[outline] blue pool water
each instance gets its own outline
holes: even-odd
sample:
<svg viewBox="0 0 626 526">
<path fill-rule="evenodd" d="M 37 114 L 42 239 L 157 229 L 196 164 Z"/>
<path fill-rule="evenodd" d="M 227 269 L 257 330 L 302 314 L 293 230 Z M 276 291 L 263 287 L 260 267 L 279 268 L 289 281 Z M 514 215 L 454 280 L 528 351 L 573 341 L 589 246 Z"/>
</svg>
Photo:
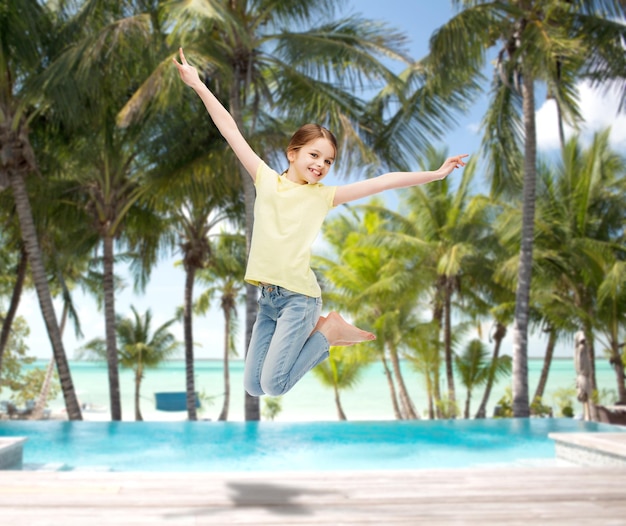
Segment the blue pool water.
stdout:
<svg viewBox="0 0 626 526">
<path fill-rule="evenodd" d="M 615 426 L 565 419 L 486 419 L 488 420 L 277 423 L 270 422 L 0 422 L 0 436 L 23 436 L 28 438 L 24 448 L 24 465 L 62 464 L 65 469 L 109 469 L 117 471 L 219 471 L 409 469 L 475 467 L 514 463 L 541 459 L 552 460 L 555 456 L 554 442 L 547 435 L 552 432 L 578 432 L 617 431 Z"/>
</svg>

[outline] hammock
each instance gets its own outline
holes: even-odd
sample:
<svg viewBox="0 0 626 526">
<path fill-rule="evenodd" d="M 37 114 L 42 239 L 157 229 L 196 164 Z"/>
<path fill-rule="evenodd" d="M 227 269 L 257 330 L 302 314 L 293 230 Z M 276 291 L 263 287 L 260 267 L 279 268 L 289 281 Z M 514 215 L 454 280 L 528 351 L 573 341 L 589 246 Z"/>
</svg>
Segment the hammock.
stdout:
<svg viewBox="0 0 626 526">
<path fill-rule="evenodd" d="M 187 411 L 186 396 L 186 392 L 155 392 L 156 406 L 156 410 L 167 411 Z M 195 407 L 199 409 L 200 405 L 199 399 L 197 393 L 195 393 Z"/>
</svg>

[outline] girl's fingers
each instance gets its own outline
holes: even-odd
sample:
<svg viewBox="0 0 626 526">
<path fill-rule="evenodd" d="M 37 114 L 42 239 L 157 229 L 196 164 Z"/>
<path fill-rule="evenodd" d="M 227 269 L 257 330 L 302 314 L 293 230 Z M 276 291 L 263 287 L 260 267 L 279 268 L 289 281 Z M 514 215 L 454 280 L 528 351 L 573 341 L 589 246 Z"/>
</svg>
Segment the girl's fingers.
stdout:
<svg viewBox="0 0 626 526">
<path fill-rule="evenodd" d="M 454 157 L 448 158 L 446 162 L 452 165 L 454 167 L 452 168 L 457 168 L 465 166 L 465 162 L 462 160 L 469 155 L 467 154 L 462 154 L 464 155 L 459 155 Z"/>
<path fill-rule="evenodd" d="M 185 57 L 184 54 L 182 47 L 180 47 L 179 50 L 181 61 L 183 65 L 187 65 L 187 62 Z"/>
<path fill-rule="evenodd" d="M 464 154 L 462 155 L 461 155 L 451 158 L 450 161 L 455 163 L 455 167 L 464 166 L 465 166 L 465 162 L 462 160 L 469 155 L 468 154 Z"/>
</svg>

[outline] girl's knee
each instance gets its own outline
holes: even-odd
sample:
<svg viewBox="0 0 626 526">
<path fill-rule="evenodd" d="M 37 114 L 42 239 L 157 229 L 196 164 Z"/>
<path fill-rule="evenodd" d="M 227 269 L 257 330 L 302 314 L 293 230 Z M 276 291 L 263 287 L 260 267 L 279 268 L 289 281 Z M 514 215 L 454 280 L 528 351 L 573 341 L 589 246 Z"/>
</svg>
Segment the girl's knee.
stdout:
<svg viewBox="0 0 626 526">
<path fill-rule="evenodd" d="M 289 388 L 285 382 L 278 382 L 275 376 L 269 375 L 268 374 L 266 378 L 262 376 L 260 383 L 260 387 L 266 395 L 273 396 L 280 396 L 288 392 Z"/>
<path fill-rule="evenodd" d="M 257 378 L 257 380 L 251 380 L 244 377 L 244 388 L 247 393 L 251 396 L 259 397 L 266 394 L 262 388 L 260 383 Z"/>
<path fill-rule="evenodd" d="M 281 396 L 287 393 L 289 389 L 287 388 L 274 385 L 263 388 L 265 394 L 269 396 Z"/>
</svg>

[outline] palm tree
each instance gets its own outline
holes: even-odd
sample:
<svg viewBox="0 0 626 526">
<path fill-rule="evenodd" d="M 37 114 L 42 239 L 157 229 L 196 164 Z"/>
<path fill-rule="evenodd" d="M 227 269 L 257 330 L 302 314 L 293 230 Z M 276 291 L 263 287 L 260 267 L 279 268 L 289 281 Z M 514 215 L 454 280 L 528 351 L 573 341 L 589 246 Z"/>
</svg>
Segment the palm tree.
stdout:
<svg viewBox="0 0 626 526">
<path fill-rule="evenodd" d="M 471 161 L 465 170 L 457 188 L 453 189 L 448 180 L 407 189 L 401 198 L 408 210 L 408 214 L 397 213 L 392 216 L 395 226 L 390 232 L 382 234 L 385 244 L 405 254 L 412 254 L 406 258 L 415 261 L 414 283 L 428 281 L 432 299 L 433 320 L 438 324 L 442 333 L 445 371 L 448 388 L 448 397 L 451 407 L 455 407 L 456 398 L 454 381 L 452 351 L 452 318 L 455 301 L 463 296 L 473 300 L 476 276 L 485 268 L 487 240 L 491 234 L 489 224 L 490 203 L 482 196 L 473 196 L 470 192 L 475 171 L 475 162 Z M 430 167 L 443 160 L 444 153 L 429 149 L 423 163 Z"/>
<path fill-rule="evenodd" d="M 414 370 L 423 376 L 426 389 L 428 418 L 432 420 L 442 415 L 442 402 L 440 384 L 441 361 L 440 328 L 435 321 L 420 324 L 406 334 L 406 342 L 408 350 L 405 356 L 412 366 Z"/>
<path fill-rule="evenodd" d="M 314 262 L 321 267 L 326 284 L 325 299 L 345 312 L 351 313 L 360 325 L 370 326 L 377 335 L 376 347 L 388 375 L 391 397 L 397 418 L 417 418 L 401 369 L 400 353 L 403 332 L 414 323 L 413 314 L 418 289 L 409 285 L 414 284 L 413 271 L 401 255 L 388 250 L 379 243 L 369 243 L 370 239 L 376 238 L 386 225 L 383 215 L 379 214 L 381 200 L 373 199 L 362 215 L 344 215 L 327 222 L 324 228 L 324 236 L 336 252 L 336 259 L 317 257 Z M 391 362 L 393 373 L 387 371 L 387 359 Z"/>
<path fill-rule="evenodd" d="M 550 96 L 556 98 L 560 112 L 567 121 L 577 120 L 575 81 L 580 78 L 588 78 L 600 86 L 607 80 L 624 78 L 623 44 L 626 27 L 618 21 L 626 12 L 626 6 L 618 0 L 581 0 L 577 2 L 563 2 L 559 0 L 510 0 L 488 4 L 480 0 L 466 0 L 460 3 L 463 9 L 431 37 L 429 61 L 435 87 L 454 90 L 462 83 L 479 77 L 488 57 L 486 51 L 499 44 L 493 87 L 493 99 L 485 119 L 485 146 L 491 154 L 491 163 L 496 167 L 493 180 L 493 191 L 503 191 L 506 185 L 516 194 L 521 181 L 523 189 L 522 230 L 513 335 L 513 408 L 515 417 L 529 416 L 527 350 L 527 342 L 534 231 L 536 180 L 535 83 L 540 80 L 546 83 Z M 622 101 L 621 109 L 626 109 L 626 86 L 620 85 Z"/>
<path fill-rule="evenodd" d="M 33 195 L 32 202 L 36 211 L 40 243 L 45 260 L 50 290 L 53 297 L 62 299 L 62 310 L 59 320 L 59 332 L 62 337 L 68 320 L 72 320 L 76 337 L 82 337 L 80 320 L 72 298 L 72 291 L 78 287 L 96 297 L 101 290 L 102 275 L 94 271 L 95 263 L 92 257 L 92 252 L 97 240 L 84 213 L 79 207 L 68 205 L 71 201 L 71 193 L 68 189 L 66 181 L 58 180 L 57 173 L 58 154 L 61 149 L 56 147 L 58 140 L 57 136 L 38 127 L 33 130 L 33 145 L 39 153 L 39 166 L 47 175 L 46 179 L 38 183 L 38 192 Z M 56 362 L 53 354 L 50 359 L 38 401 L 32 414 L 34 419 L 43 412 L 53 378 L 53 373 Z M 14 289 L 13 300 L 17 296 Z"/>
<path fill-rule="evenodd" d="M 117 318 L 116 331 L 119 344 L 119 362 L 122 367 L 133 369 L 135 378 L 134 384 L 135 388 L 134 395 L 135 421 L 143 421 L 140 407 L 140 389 L 146 368 L 152 368 L 156 367 L 179 351 L 180 344 L 169 330 L 170 326 L 177 320 L 172 319 L 162 324 L 152 332 L 152 313 L 149 308 L 141 317 L 133 305 L 131 307 L 133 318 Z M 80 351 L 80 355 L 92 356 L 99 359 L 107 359 L 108 354 L 106 341 L 100 338 L 96 338 L 87 343 Z"/>
<path fill-rule="evenodd" d="M 417 324 L 413 302 L 408 301 L 395 295 L 395 301 L 392 305 L 391 298 L 377 302 L 374 310 L 378 315 L 376 320 L 372 325 L 375 332 L 387 350 L 387 354 L 391 363 L 400 402 L 400 418 L 405 419 L 418 419 L 419 415 L 415 408 L 408 391 L 401 368 L 401 351 L 407 347 L 404 338 L 407 332 Z M 381 275 L 381 281 L 398 279 L 397 270 L 387 269 L 388 274 Z"/>
<path fill-rule="evenodd" d="M 623 256 L 623 250 L 620 246 L 621 227 L 624 223 L 623 201 L 625 192 L 621 186 L 624 172 L 621 159 L 609 146 L 607 131 L 596 134 L 589 148 L 582 149 L 577 138 L 572 138 L 565 146 L 561 163 L 557 167 L 554 181 L 547 176 L 542 178 L 545 190 L 538 202 L 542 212 L 537 222 L 539 253 L 537 259 L 538 272 L 552 279 L 557 284 L 548 301 L 539 300 L 541 310 L 552 312 L 553 324 L 565 328 L 571 337 L 582 326 L 587 339 L 591 358 L 595 371 L 595 333 L 599 332 L 607 335 L 614 334 L 619 339 L 614 328 L 619 326 L 620 276 L 619 261 Z M 618 391 L 621 398 L 623 390 L 623 368 L 618 355 L 612 355 L 612 363 L 617 362 Z M 616 348 L 615 344 L 609 343 L 607 349 Z M 606 341 L 615 339 L 610 335 Z M 596 389 L 594 373 L 592 380 Z"/>
<path fill-rule="evenodd" d="M 533 251 L 534 268 L 531 286 L 531 304 L 529 308 L 529 322 L 532 331 L 538 330 L 548 338 L 546 345 L 541 373 L 532 400 L 540 402 L 543 396 L 557 342 L 568 334 L 573 334 L 577 329 L 575 307 L 562 300 L 568 294 L 569 280 L 563 273 L 562 263 L 557 248 L 564 241 L 558 237 L 563 234 L 563 225 L 559 222 L 562 218 L 559 213 L 561 197 L 551 169 L 542 165 L 539 171 L 539 198 L 537 202 L 538 213 L 535 226 L 536 236 Z M 519 255 L 517 249 L 521 235 L 521 202 L 515 200 L 503 207 L 495 226 L 501 245 L 505 252 L 495 275 L 495 282 L 515 292 L 519 262 Z M 504 307 L 508 319 L 511 302 L 507 302 Z M 570 194 L 564 198 L 571 199 Z"/>
<path fill-rule="evenodd" d="M 618 398 L 616 403 L 626 405 L 626 381 L 624 368 L 626 363 L 626 346 L 624 332 L 626 325 L 626 265 L 624 261 L 614 261 L 612 265 L 607 268 L 606 275 L 598 290 L 598 299 L 599 315 L 596 326 L 604 336 L 607 342 L 605 347 L 611 364 L 615 370 Z"/>
<path fill-rule="evenodd" d="M 230 400 L 230 383 L 229 360 L 231 354 L 236 355 L 235 339 L 236 327 L 237 306 L 242 298 L 243 280 L 245 265 L 245 238 L 241 236 L 234 236 L 223 234 L 218 239 L 215 247 L 212 251 L 212 257 L 206 269 L 199 271 L 199 277 L 210 286 L 197 298 L 196 309 L 200 312 L 207 312 L 212 299 L 217 296 L 224 318 L 223 374 L 224 378 L 224 395 L 223 404 L 218 420 L 223 421 L 228 419 Z"/>
<path fill-rule="evenodd" d="M 221 0 L 205 0 L 200 2 L 175 1 L 167 4 L 166 14 L 174 26 L 171 42 L 187 47 L 189 59 L 204 72 L 215 93 L 222 98 L 240 128 L 261 156 L 274 159 L 298 124 L 303 122 L 318 121 L 333 129 L 346 146 L 345 167 L 361 157 L 374 162 L 373 150 L 397 165 L 414 158 L 416 147 L 423 144 L 426 131 L 435 129 L 440 121 L 442 102 L 430 92 L 431 103 L 423 106 L 428 108 L 430 119 L 419 119 L 415 104 L 391 108 L 390 102 L 403 86 L 387 65 L 390 60 L 406 64 L 410 62 L 404 54 L 405 37 L 385 25 L 354 16 L 340 19 L 335 16 L 338 1 L 266 0 L 250 3 Z M 168 56 L 137 92 L 127 107 L 124 118 L 129 122 L 160 90 L 166 103 L 171 97 L 168 80 L 175 78 Z M 249 243 L 252 230 L 254 190 L 251 180 L 240 166 L 240 183 L 244 189 L 246 216 L 246 236 Z M 249 342 L 256 313 L 257 288 L 246 284 L 246 348 Z M 246 420 L 259 420 L 258 399 L 246 395 Z M 385 90 L 386 95 L 369 105 L 358 95 L 371 93 L 361 87 Z M 399 146 L 411 143 L 412 148 L 388 148 L 391 133 Z M 170 64 L 170 74 L 163 75 L 164 64 Z M 413 74 L 411 78 L 413 89 L 420 75 Z M 399 113 L 407 118 L 394 120 Z"/>
<path fill-rule="evenodd" d="M 91 0 L 82 5 L 67 22 L 65 31 L 72 34 L 72 39 L 63 52 L 46 70 L 43 79 L 45 93 L 57 102 L 55 118 L 70 135 L 64 150 L 67 155 L 66 170 L 71 176 L 78 203 L 90 216 L 90 224 L 101 240 L 102 253 L 105 330 L 108 352 L 109 393 L 112 420 L 122 420 L 115 329 L 115 248 L 127 248 L 138 275 L 136 286 L 141 287 L 156 259 L 162 226 L 154 213 L 141 201 L 150 188 L 144 183 L 150 160 L 141 155 L 142 147 L 151 140 L 158 140 L 149 129 L 149 115 L 124 128 L 117 126 L 117 114 L 127 101 L 139 79 L 146 77 L 154 62 L 152 51 L 158 51 L 159 30 L 155 17 L 146 16 L 143 3 L 126 2 L 110 3 Z M 138 60 L 128 51 L 143 46 L 146 33 L 150 35 L 152 45 Z M 63 98 L 59 93 L 70 94 Z"/>
<path fill-rule="evenodd" d="M 478 409 L 475 415 L 476 419 L 486 417 L 486 409 L 493 385 L 494 385 L 496 378 L 496 370 L 495 365 L 500 357 L 500 353 L 502 342 L 506 335 L 507 330 L 506 325 L 497 320 L 494 323 L 495 327 L 493 331 L 493 337 L 490 333 L 490 339 L 493 338 L 494 344 L 490 367 L 486 381 L 485 390 Z"/>
<path fill-rule="evenodd" d="M 53 387 L 54 371 L 55 363 L 54 356 L 52 356 L 47 366 L 39 394 L 35 403 L 35 406 L 31 414 L 31 419 L 39 419 L 43 414 L 45 407 L 50 396 L 50 391 Z M 59 328 L 61 336 L 64 334 L 65 326 L 70 310 L 69 302 L 64 302 Z"/>
<path fill-rule="evenodd" d="M 73 420 L 82 419 L 49 290 L 26 182 L 28 175 L 38 172 L 38 166 L 29 136 L 29 128 L 35 94 L 39 94 L 37 83 L 33 83 L 33 79 L 54 56 L 44 54 L 53 51 L 50 40 L 56 33 L 53 23 L 53 17 L 46 7 L 34 0 L 3 2 L 0 17 L 0 192 L 10 185 L 19 221 L 22 241 L 31 267 L 33 280 L 56 362 L 68 417 Z"/>
<path fill-rule="evenodd" d="M 88 267 L 95 239 L 90 233 L 84 214 L 76 213 L 76 207 L 67 206 L 67 188 L 56 179 L 55 164 L 59 162 L 56 156 L 60 150 L 55 147 L 59 137 L 49 130 L 36 125 L 31 132 L 34 147 L 38 152 L 38 163 L 41 170 L 48 175 L 45 179 L 38 181 L 37 187 L 38 191 L 32 195 L 31 201 L 36 214 L 33 219 L 38 223 L 39 240 L 45 261 L 51 295 L 55 297 L 63 296 L 63 310 L 61 314 L 59 332 L 62 337 L 68 316 L 73 320 L 77 336 L 82 336 L 78 316 L 72 302 L 70 290 L 78 283 L 83 289 L 92 292 L 97 288 L 94 284 L 102 282 Z M 9 212 L 3 226 L 6 242 L 3 247 L 22 247 L 9 306 L 0 334 L 0 362 L 13 319 L 19 303 L 24 285 L 31 286 L 26 282 L 27 254 L 17 237 L 16 228 Z M 50 359 L 38 401 L 32 415 L 34 419 L 42 412 L 47 401 L 56 362 L 53 354 Z M 0 206 L 9 210 L 13 208 L 9 200 L 1 199 Z"/>
<path fill-rule="evenodd" d="M 453 408 L 456 400 L 453 370 L 452 335 L 452 313 L 454 297 L 463 295 L 464 288 L 471 292 L 471 287 L 462 288 L 461 281 L 471 279 L 472 273 L 469 267 L 473 260 L 481 259 L 481 251 L 487 232 L 487 202 L 480 196 L 473 198 L 470 193 L 471 183 L 476 170 L 473 162 L 466 169 L 457 189 L 453 193 L 449 181 L 444 181 L 440 184 L 413 188 L 407 194 L 406 201 L 412 212 L 422 239 L 431 249 L 427 262 L 435 275 L 434 288 L 434 318 L 443 330 L 444 358 L 449 400 Z M 429 166 L 441 156 L 431 151 Z"/>
<path fill-rule="evenodd" d="M 486 256 L 485 264 L 480 267 L 473 266 L 471 271 L 474 275 L 473 286 L 478 288 L 478 296 L 482 299 L 482 303 L 476 301 L 477 311 L 476 319 L 489 319 L 490 325 L 488 335 L 489 343 L 493 342 L 493 350 L 491 360 L 491 364 L 482 399 L 476 412 L 475 418 L 486 418 L 486 409 L 496 377 L 496 371 L 495 367 L 499 359 L 503 341 L 507 334 L 508 328 L 513 318 L 515 305 L 515 287 L 500 275 L 510 266 L 511 254 L 498 236 L 497 226 L 502 215 L 503 205 L 497 201 L 492 201 L 492 209 L 490 223 L 491 234 L 484 241 Z M 512 280 L 515 273 L 511 272 Z"/>
<path fill-rule="evenodd" d="M 347 418 L 345 413 L 341 404 L 340 395 L 341 390 L 353 388 L 359 381 L 368 358 L 361 356 L 362 347 L 361 345 L 349 348 L 341 347 L 331 347 L 329 358 L 316 366 L 313 370 L 313 373 L 324 386 L 332 388 L 334 393 L 334 398 L 339 420 L 345 421 Z M 366 356 L 371 353 L 366 352 Z"/>
<path fill-rule="evenodd" d="M 156 173 L 155 195 L 160 201 L 154 205 L 167 216 L 167 222 L 176 234 L 175 241 L 182 253 L 185 276 L 183 317 L 185 342 L 186 384 L 188 419 L 196 420 L 193 338 L 194 285 L 197 272 L 210 266 L 214 259 L 209 236 L 217 234 L 217 227 L 229 223 L 231 227 L 241 221 L 243 211 L 239 184 L 232 184 L 229 172 L 233 163 L 224 162 L 224 155 L 218 151 L 213 151 L 207 156 L 205 143 L 193 139 L 193 124 L 186 132 L 182 131 L 177 140 L 188 139 L 191 146 L 177 153 L 173 151 L 171 157 L 161 165 Z"/>
<path fill-rule="evenodd" d="M 466 397 L 464 413 L 464 418 L 469 418 L 470 412 L 471 395 L 474 388 L 487 382 L 489 376 L 491 371 L 495 371 L 495 378 L 510 373 L 511 365 L 511 358 L 508 356 L 501 356 L 492 362 L 489 359 L 489 353 L 484 343 L 478 339 L 472 339 L 465 347 L 462 354 L 455 355 L 455 364 L 462 384 L 466 389 Z"/>
</svg>

